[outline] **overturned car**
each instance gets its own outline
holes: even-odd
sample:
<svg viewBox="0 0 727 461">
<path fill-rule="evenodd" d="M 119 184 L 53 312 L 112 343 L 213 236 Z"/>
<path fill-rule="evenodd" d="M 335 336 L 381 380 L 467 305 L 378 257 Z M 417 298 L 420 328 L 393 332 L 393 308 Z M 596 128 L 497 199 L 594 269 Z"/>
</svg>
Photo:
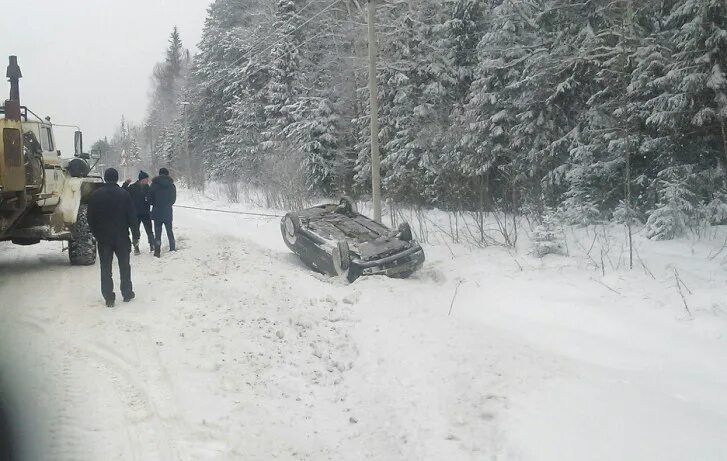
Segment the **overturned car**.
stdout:
<svg viewBox="0 0 727 461">
<path fill-rule="evenodd" d="M 395 231 L 358 213 L 350 199 L 342 198 L 339 204 L 325 204 L 295 212 L 287 213 L 281 221 L 281 231 L 286 244 L 306 265 L 319 272 L 333 276 L 345 275 L 350 282 L 362 275 L 381 274 L 396 278 L 407 278 L 422 266 L 425 258 L 422 248 L 412 237 L 412 233 L 408 224 L 404 223 Z"/>
</svg>

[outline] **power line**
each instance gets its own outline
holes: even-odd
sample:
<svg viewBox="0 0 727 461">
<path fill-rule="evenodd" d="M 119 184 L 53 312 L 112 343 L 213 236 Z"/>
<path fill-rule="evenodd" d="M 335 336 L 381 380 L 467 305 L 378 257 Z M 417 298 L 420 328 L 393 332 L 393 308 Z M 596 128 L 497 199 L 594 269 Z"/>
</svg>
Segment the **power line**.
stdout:
<svg viewBox="0 0 727 461">
<path fill-rule="evenodd" d="M 215 212 L 233 214 L 255 216 L 259 217 L 276 218 L 280 218 L 284 217 L 283 215 L 275 214 L 262 213 L 225 210 L 209 208 L 197 207 L 181 205 L 177 205 L 173 205 L 177 208 L 181 208 L 202 211 Z"/>
</svg>

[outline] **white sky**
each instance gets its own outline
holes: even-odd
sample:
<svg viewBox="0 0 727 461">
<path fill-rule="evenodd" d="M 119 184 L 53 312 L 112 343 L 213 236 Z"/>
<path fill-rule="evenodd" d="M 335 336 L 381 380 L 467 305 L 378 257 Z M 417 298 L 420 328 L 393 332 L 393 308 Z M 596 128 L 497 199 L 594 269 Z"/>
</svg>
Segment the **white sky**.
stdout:
<svg viewBox="0 0 727 461">
<path fill-rule="evenodd" d="M 111 135 L 122 114 L 132 121 L 140 122 L 145 114 L 152 70 L 155 63 L 163 59 L 168 37 L 174 25 L 178 25 L 184 45 L 194 51 L 199 40 L 210 0 L 2 0 L 0 15 L 0 100 L 8 97 L 9 85 L 5 76 L 8 55 L 16 54 L 23 74 L 20 84 L 21 103 L 41 116 L 50 115 L 54 122 L 80 125 L 84 132 L 85 151 L 97 139 Z M 72 130 L 56 130 L 56 137 L 65 157 L 72 154 Z"/>
</svg>

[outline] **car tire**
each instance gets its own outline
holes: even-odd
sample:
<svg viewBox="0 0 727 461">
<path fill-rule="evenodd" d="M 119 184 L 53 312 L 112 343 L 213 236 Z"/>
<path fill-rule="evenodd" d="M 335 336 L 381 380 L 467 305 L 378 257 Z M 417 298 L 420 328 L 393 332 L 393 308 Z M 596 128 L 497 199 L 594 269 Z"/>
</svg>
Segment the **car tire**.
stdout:
<svg viewBox="0 0 727 461">
<path fill-rule="evenodd" d="M 342 196 L 339 202 L 339 207 L 347 214 L 356 214 L 358 211 L 354 200 L 347 196 Z"/>
<path fill-rule="evenodd" d="M 350 266 L 350 251 L 348 243 L 345 241 L 338 241 L 336 248 L 334 248 L 332 253 L 333 265 L 336 275 L 342 275 L 346 274 Z"/>
<path fill-rule="evenodd" d="M 413 240 L 413 236 L 412 231 L 410 225 L 406 222 L 401 223 L 398 228 L 399 234 L 399 239 L 403 241 L 408 241 L 406 242 Z"/>
<path fill-rule="evenodd" d="M 284 239 L 289 246 L 294 246 L 297 240 L 297 236 L 301 229 L 301 225 L 300 218 L 296 215 L 292 213 L 287 213 L 283 219 L 281 228 Z"/>
<path fill-rule="evenodd" d="M 70 265 L 93 265 L 96 260 L 96 255 L 97 247 L 95 239 L 90 230 L 87 217 L 87 206 L 82 204 L 79 208 L 77 219 L 71 230 L 71 239 L 68 246 Z"/>
</svg>

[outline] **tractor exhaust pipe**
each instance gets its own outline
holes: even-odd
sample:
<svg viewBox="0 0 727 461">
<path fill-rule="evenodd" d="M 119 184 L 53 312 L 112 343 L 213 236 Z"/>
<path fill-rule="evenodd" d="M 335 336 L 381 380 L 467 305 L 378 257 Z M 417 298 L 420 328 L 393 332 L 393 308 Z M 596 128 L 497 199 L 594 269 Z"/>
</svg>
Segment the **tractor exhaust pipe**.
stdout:
<svg viewBox="0 0 727 461">
<path fill-rule="evenodd" d="M 22 76 L 21 70 L 17 62 L 17 56 L 9 56 L 9 64 L 7 68 L 6 75 L 10 83 L 10 91 L 9 100 L 5 101 L 5 119 L 20 121 L 20 101 L 19 80 Z"/>
</svg>

